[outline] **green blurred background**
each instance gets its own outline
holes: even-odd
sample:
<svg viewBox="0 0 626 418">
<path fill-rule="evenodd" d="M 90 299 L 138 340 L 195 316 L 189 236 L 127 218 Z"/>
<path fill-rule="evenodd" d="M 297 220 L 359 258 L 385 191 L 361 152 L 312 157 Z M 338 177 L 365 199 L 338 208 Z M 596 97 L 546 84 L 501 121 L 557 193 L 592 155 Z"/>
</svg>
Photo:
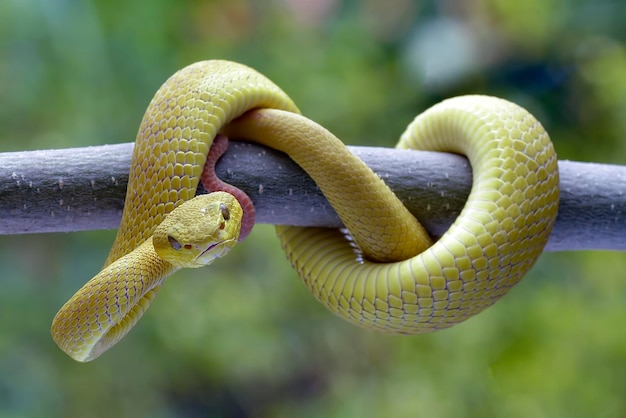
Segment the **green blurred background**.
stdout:
<svg viewBox="0 0 626 418">
<path fill-rule="evenodd" d="M 499 304 L 461 325 L 432 335 L 394 338 L 354 327 L 330 314 L 311 296 L 286 263 L 270 225 L 259 225 L 246 242 L 209 268 L 182 272 L 170 279 L 138 327 L 116 347 L 92 364 L 76 364 L 57 349 L 49 335 L 49 325 L 56 311 L 72 293 L 101 268 L 115 231 L 0 237 L 0 417 L 416 417 L 427 416 L 448 417 L 613 417 L 626 415 L 625 254 L 605 252 L 545 253 L 527 278 Z M 551 134 L 560 158 L 626 164 L 626 3 L 613 0 L 484 0 L 421 2 L 406 0 L 273 0 L 158 1 L 154 0 L 1 0 L 0 9 L 0 151 L 70 147 L 132 141 L 146 105 L 160 84 L 177 69 L 200 59 L 225 58 L 252 65 L 285 89 L 306 115 L 325 125 L 348 143 L 391 146 L 413 116 L 442 98 L 467 93 L 495 94 L 523 104 L 541 120 Z"/>
</svg>

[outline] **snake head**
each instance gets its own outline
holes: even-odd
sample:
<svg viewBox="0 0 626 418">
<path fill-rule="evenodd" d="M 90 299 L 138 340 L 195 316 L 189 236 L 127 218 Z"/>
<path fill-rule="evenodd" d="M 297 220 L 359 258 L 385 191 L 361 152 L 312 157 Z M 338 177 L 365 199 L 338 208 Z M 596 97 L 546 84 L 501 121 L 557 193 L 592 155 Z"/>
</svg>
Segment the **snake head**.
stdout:
<svg viewBox="0 0 626 418">
<path fill-rule="evenodd" d="M 186 268 L 202 267 L 211 264 L 215 259 L 226 255 L 229 251 L 238 241 L 243 213 L 241 206 L 236 198 L 227 192 L 215 192 L 208 194 L 201 195 L 183 203 L 168 214 L 164 220 L 156 229 L 153 235 L 153 245 L 156 252 L 161 258 L 177 267 Z"/>
</svg>

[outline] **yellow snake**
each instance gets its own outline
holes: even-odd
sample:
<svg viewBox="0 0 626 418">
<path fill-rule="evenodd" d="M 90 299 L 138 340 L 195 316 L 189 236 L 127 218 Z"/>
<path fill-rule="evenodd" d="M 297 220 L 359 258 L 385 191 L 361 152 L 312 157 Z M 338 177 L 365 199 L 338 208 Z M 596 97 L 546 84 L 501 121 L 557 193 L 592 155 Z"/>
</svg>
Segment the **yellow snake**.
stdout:
<svg viewBox="0 0 626 418">
<path fill-rule="evenodd" d="M 139 128 L 133 156 L 122 222 L 105 267 L 63 306 L 52 323 L 52 337 L 67 354 L 79 361 L 91 361 L 122 338 L 145 312 L 165 278 L 179 268 L 203 266 L 226 253 L 238 241 L 242 210 L 236 198 L 222 191 L 194 198 L 211 144 L 218 133 L 253 140 L 285 152 L 311 175 L 338 213 L 349 232 L 319 228 L 276 227 L 282 246 L 299 276 L 322 303 L 352 323 L 392 333 L 413 334 L 449 327 L 485 309 L 506 293 L 532 267 L 546 243 L 557 213 L 559 184 L 556 155 L 546 132 L 535 118 L 519 106 L 505 100 L 483 96 L 464 96 L 447 100 L 418 115 L 403 134 L 397 147 L 452 152 L 467 155 L 473 169 L 473 188 L 462 213 L 446 233 L 433 244 L 422 227 L 377 176 L 349 152 L 332 134 L 300 115 L 289 97 L 264 76 L 244 65 L 226 61 L 206 61 L 190 65 L 173 75 L 156 93 Z"/>
</svg>

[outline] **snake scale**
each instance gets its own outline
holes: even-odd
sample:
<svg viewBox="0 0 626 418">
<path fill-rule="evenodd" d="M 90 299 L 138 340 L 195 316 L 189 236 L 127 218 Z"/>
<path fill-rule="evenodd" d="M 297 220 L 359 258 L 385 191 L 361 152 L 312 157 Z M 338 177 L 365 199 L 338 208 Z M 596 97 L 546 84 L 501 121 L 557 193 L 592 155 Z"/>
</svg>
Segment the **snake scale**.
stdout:
<svg viewBox="0 0 626 418">
<path fill-rule="evenodd" d="M 559 191 L 557 158 L 548 134 L 534 117 L 519 106 L 502 99 L 485 96 L 463 96 L 445 100 L 417 116 L 402 135 L 396 147 L 457 153 L 467 156 L 473 169 L 473 187 L 463 210 L 449 230 L 434 243 L 423 228 L 381 180 L 325 129 L 300 115 L 297 107 L 280 88 L 251 68 L 238 63 L 217 60 L 194 63 L 171 76 L 156 93 L 145 114 L 136 139 L 122 221 L 105 266 L 64 305 L 53 320 L 52 335 L 57 345 L 76 361 L 91 361 L 116 343 L 132 328 L 152 302 L 165 278 L 180 268 L 203 266 L 224 255 L 238 240 L 246 206 L 231 193 L 217 192 L 195 197 L 211 145 L 218 134 L 251 140 L 285 152 L 313 178 L 338 213 L 349 233 L 332 229 L 279 226 L 275 227 L 285 253 L 301 278 L 316 297 L 333 312 L 356 324 L 394 334 L 415 334 L 450 327 L 482 311 L 508 292 L 534 264 L 546 243 L 557 214 Z"/>
</svg>

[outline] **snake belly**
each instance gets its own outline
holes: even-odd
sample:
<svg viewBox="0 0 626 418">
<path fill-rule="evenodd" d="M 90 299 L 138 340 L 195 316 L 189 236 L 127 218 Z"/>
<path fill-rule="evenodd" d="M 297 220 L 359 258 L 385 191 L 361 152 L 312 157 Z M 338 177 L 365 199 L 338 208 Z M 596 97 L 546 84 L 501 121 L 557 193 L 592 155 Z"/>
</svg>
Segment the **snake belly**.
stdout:
<svg viewBox="0 0 626 418">
<path fill-rule="evenodd" d="M 297 141 L 278 144 L 278 136 L 291 137 L 282 123 L 259 142 L 285 151 L 320 184 L 366 185 L 382 196 L 378 204 L 361 192 L 352 193 L 350 188 L 320 186 L 365 255 L 357 258 L 353 245 L 340 230 L 276 226 L 282 246 L 299 276 L 323 304 L 352 323 L 392 333 L 413 334 L 448 327 L 476 314 L 503 296 L 533 265 L 547 241 L 558 209 L 558 172 L 556 155 L 546 132 L 532 115 L 517 105 L 501 99 L 483 96 L 463 96 L 442 102 L 417 117 L 402 136 L 397 147 L 460 153 L 467 156 L 473 168 L 473 187 L 465 207 L 451 228 L 433 246 L 421 227 L 373 172 L 357 170 L 349 156 L 340 157 L 342 169 L 323 167 L 318 157 L 303 157 L 296 144 L 306 139 L 309 148 L 335 152 L 317 144 L 319 129 L 294 127 Z M 279 88 L 251 68 L 225 61 L 207 61 L 191 65 L 172 76 L 157 93 L 144 116 L 135 145 L 123 218 L 118 234 L 104 269 L 72 297 L 55 317 L 52 330 L 56 343 L 73 358 L 82 361 L 92 360 L 120 339 L 144 312 L 164 278 L 174 271 L 169 263 L 156 257 L 147 241 L 168 212 L 194 196 L 210 145 L 217 132 L 227 131 L 241 121 L 251 129 L 246 138 L 256 140 L 266 121 L 280 121 L 281 116 L 254 117 L 254 112 L 227 124 L 251 109 L 281 109 L 298 114 L 298 109 Z M 103 343 L 111 329 L 116 331 L 116 338 Z M 120 273 L 119 265 L 128 266 L 129 275 Z M 112 288 L 118 293 L 101 291 Z M 148 289 L 144 294 L 135 289 Z"/>
</svg>

